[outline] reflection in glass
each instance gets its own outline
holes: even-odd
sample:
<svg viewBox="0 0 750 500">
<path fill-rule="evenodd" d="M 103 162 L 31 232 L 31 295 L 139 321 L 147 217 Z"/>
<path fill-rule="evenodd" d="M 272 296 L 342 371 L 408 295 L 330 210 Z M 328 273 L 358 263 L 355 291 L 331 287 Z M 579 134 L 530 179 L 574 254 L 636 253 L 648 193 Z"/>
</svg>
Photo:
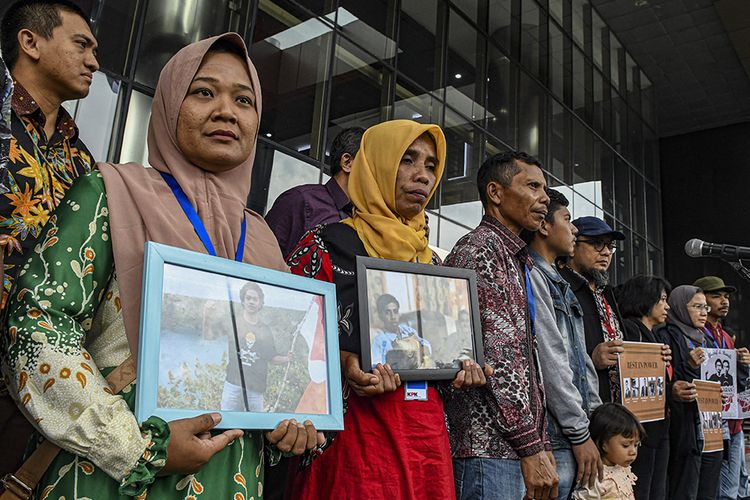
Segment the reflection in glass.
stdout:
<svg viewBox="0 0 750 500">
<path fill-rule="evenodd" d="M 477 222 L 469 227 L 465 227 L 461 225 L 454 223 L 443 217 L 440 218 L 439 246 L 444 249 L 451 250 L 455 245 L 457 241 L 477 225 L 481 219 L 481 215 L 477 221 L 476 217 L 477 213 L 476 208 L 476 204 L 482 205 L 478 201 L 473 204 L 467 204 L 462 207 L 455 207 L 454 211 L 464 211 L 468 213 L 462 215 L 468 215 L 467 220 L 472 216 Z"/>
<path fill-rule="evenodd" d="M 624 90 L 621 88 L 620 69 L 620 65 L 621 57 L 624 61 L 624 50 L 614 34 L 610 32 L 609 34 L 610 52 L 610 78 L 614 88 L 619 91 Z"/>
<path fill-rule="evenodd" d="M 321 173 L 317 166 L 312 165 L 295 157 L 274 149 L 266 140 L 259 140 L 258 142 L 251 180 L 251 190 L 247 202 L 247 207 L 261 214 L 265 214 L 271 207 L 278 196 L 289 188 L 304 184 L 326 183 L 330 176 Z"/>
<path fill-rule="evenodd" d="M 597 12 L 593 9 L 591 9 L 592 15 L 592 55 L 594 63 L 599 69 L 603 69 L 603 55 L 604 51 L 603 42 L 606 35 L 606 26 Z"/>
<path fill-rule="evenodd" d="M 648 253 L 647 274 L 661 276 L 664 274 L 663 265 L 663 259 L 662 252 L 657 248 L 650 244 L 648 246 Z"/>
<path fill-rule="evenodd" d="M 258 11 L 252 52 L 263 90 L 263 111 L 260 134 L 301 153 L 317 158 L 322 158 L 324 154 L 320 117 L 323 111 L 329 67 L 332 31 L 328 25 L 316 19 L 302 21 L 274 4 L 262 2 Z"/>
<path fill-rule="evenodd" d="M 430 210 L 425 211 L 427 229 L 428 235 L 428 241 L 430 246 L 437 248 L 438 246 L 438 233 L 439 221 L 440 219 L 438 213 Z M 448 252 L 447 250 L 443 249 L 443 253 L 438 254 L 443 259 L 447 256 Z"/>
<path fill-rule="evenodd" d="M 508 52 L 510 52 L 511 44 L 511 24 L 512 20 L 511 13 L 511 8 L 512 0 L 489 0 L 488 14 L 488 33 L 490 38 L 494 43 L 498 44 Z"/>
<path fill-rule="evenodd" d="M 523 65 L 537 77 L 542 77 L 542 72 L 543 62 L 541 54 L 546 48 L 545 43 L 546 34 L 542 32 L 541 11 L 535 2 L 531 1 L 522 2 L 521 31 L 521 61 Z"/>
<path fill-rule="evenodd" d="M 641 106 L 641 115 L 645 121 L 647 123 L 653 127 L 655 125 L 654 96 L 654 88 L 651 82 L 646 75 L 641 70 L 640 75 L 640 82 L 641 90 L 640 88 Z"/>
<path fill-rule="evenodd" d="M 270 206 L 281 193 L 292 187 L 305 184 L 318 183 L 320 173 L 317 168 L 283 153 L 277 150 L 274 155 L 274 159 L 272 173 L 269 184 L 268 197 L 268 205 Z"/>
<path fill-rule="evenodd" d="M 629 53 L 626 53 L 625 61 L 626 79 L 626 86 L 628 94 L 632 93 L 635 89 L 634 80 L 635 72 L 637 69 L 633 60 Z"/>
<path fill-rule="evenodd" d="M 620 95 L 613 91 L 612 96 L 612 126 L 611 143 L 616 150 L 622 154 L 624 154 L 627 128 L 627 107 L 624 100 L 620 96 Z"/>
<path fill-rule="evenodd" d="M 521 71 L 518 113 L 518 148 L 536 157 L 544 164 L 544 159 L 538 156 L 543 150 L 541 146 L 544 130 L 544 120 L 545 94 L 542 88 L 532 79 Z"/>
<path fill-rule="evenodd" d="M 496 47 L 490 43 L 488 60 L 487 113 L 486 128 L 495 136 L 510 145 L 515 145 L 515 134 L 514 125 L 516 100 L 515 95 L 515 77 L 518 71 L 516 66 L 511 64 L 507 56 Z"/>
<path fill-rule="evenodd" d="M 96 25 L 95 33 L 98 44 L 98 51 L 97 58 L 101 68 L 113 73 L 120 75 L 126 74 L 126 62 L 128 58 L 130 46 L 130 41 L 136 25 L 136 19 L 135 12 L 137 4 L 137 0 L 100 1 L 100 13 L 95 21 Z"/>
<path fill-rule="evenodd" d="M 572 0 L 572 33 L 574 42 L 581 48 L 584 49 L 585 17 L 585 11 L 590 8 L 587 0 Z"/>
<path fill-rule="evenodd" d="M 646 220 L 645 222 L 646 212 L 645 187 L 643 177 L 634 170 L 631 169 L 631 203 L 633 220 L 631 226 L 635 231 L 641 234 L 646 234 Z"/>
<path fill-rule="evenodd" d="M 648 250 L 644 238 L 634 234 L 632 243 L 633 261 L 633 275 L 646 274 L 648 271 Z"/>
<path fill-rule="evenodd" d="M 469 227 L 475 227 L 481 219 L 482 209 L 476 186 L 476 173 L 480 165 L 484 160 L 484 149 L 485 145 L 484 134 L 478 129 L 468 124 L 460 124 L 452 127 L 445 126 L 444 130 L 447 142 L 447 160 L 446 173 L 442 182 L 440 214 Z M 442 243 L 450 242 L 450 249 L 455 242 L 444 234 L 441 229 L 440 237 L 441 247 L 446 248 Z M 464 234 L 465 230 L 459 229 L 459 233 Z M 451 231 L 453 227 L 448 227 L 447 231 Z M 455 235 L 456 231 L 450 233 Z"/>
<path fill-rule="evenodd" d="M 643 127 L 643 123 L 639 116 L 630 108 L 628 108 L 628 145 L 629 151 L 627 156 L 631 163 L 635 166 L 638 171 L 643 172 Z"/>
<path fill-rule="evenodd" d="M 440 53 L 435 47 L 439 47 L 439 43 L 436 39 L 437 11 L 437 2 L 424 2 L 420 0 L 402 0 L 401 5 L 398 65 L 399 71 L 427 90 L 433 90 L 438 88 L 440 84 L 440 76 L 438 70 Z M 449 82 L 459 84 L 456 79 L 449 76 Z"/>
<path fill-rule="evenodd" d="M 150 87 L 155 87 L 161 70 L 168 60 L 179 50 L 189 44 L 211 36 L 221 34 L 238 22 L 242 7 L 240 2 L 229 0 L 192 0 L 188 2 L 173 0 L 165 0 L 148 3 L 136 70 L 136 80 Z"/>
<path fill-rule="evenodd" d="M 571 117 L 569 111 L 555 100 L 550 98 L 550 122 L 549 145 L 549 156 L 546 165 L 547 170 L 563 182 L 570 182 L 571 178 L 569 164 L 569 159 L 571 143 Z"/>
<path fill-rule="evenodd" d="M 599 168 L 599 164 L 593 161 L 594 137 L 593 133 L 580 120 L 573 118 L 573 135 L 572 159 L 573 165 L 573 180 L 575 184 L 599 179 L 601 174 Z"/>
<path fill-rule="evenodd" d="M 93 80 L 88 94 L 85 98 L 75 101 L 67 101 L 63 105 L 75 120 L 80 132 L 80 137 L 86 145 L 96 161 L 107 161 L 110 143 L 120 90 L 120 82 L 98 71 L 93 74 Z"/>
<path fill-rule="evenodd" d="M 328 140 L 329 144 L 342 129 L 356 126 L 366 128 L 387 119 L 387 103 L 390 98 L 390 89 L 392 85 L 392 72 L 380 62 L 343 37 L 339 37 L 335 52 L 333 83 L 330 101 Z"/>
<path fill-rule="evenodd" d="M 595 199 L 595 203 L 609 213 L 614 213 L 614 189 L 613 185 L 614 181 L 613 160 L 613 152 L 607 144 L 599 140 L 595 139 L 594 144 L 594 156 L 593 160 L 598 166 L 599 175 L 601 180 L 601 196 Z"/>
<path fill-rule="evenodd" d="M 650 183 L 646 182 L 646 215 L 647 235 L 649 242 L 661 247 L 662 243 L 661 210 L 661 199 L 657 190 Z"/>
<path fill-rule="evenodd" d="M 474 103 L 469 117 L 474 121 L 481 122 L 484 118 L 485 110 L 481 104 L 486 86 L 486 64 L 487 44 L 486 39 L 456 13 L 451 11 L 449 28 L 447 60 L 447 87 L 455 89 Z M 461 105 L 452 99 L 454 93 L 449 91 L 445 94 L 448 100 L 447 104 L 455 109 Z"/>
<path fill-rule="evenodd" d="M 563 32 L 556 24 L 551 22 L 549 25 L 549 53 L 550 57 L 549 62 L 550 67 L 549 72 L 551 90 L 561 101 L 565 101 L 564 87 L 565 89 L 565 77 L 569 70 L 566 73 L 564 49 L 567 39 L 563 36 Z"/>
<path fill-rule="evenodd" d="M 656 135 L 645 123 L 643 128 L 644 160 L 644 177 L 658 187 L 660 183 L 659 166 L 659 152 L 658 148 L 659 142 Z"/>
<path fill-rule="evenodd" d="M 625 234 L 626 240 L 618 242 L 618 250 L 614 256 L 614 260 L 611 267 L 614 268 L 616 274 L 615 283 L 619 283 L 623 282 L 633 275 L 633 270 L 632 235 L 631 230 L 618 223 L 614 225 L 609 221 L 607 221 L 612 227 Z"/>
<path fill-rule="evenodd" d="M 147 134 L 148 127 L 151 111 L 151 106 L 153 98 L 137 91 L 132 91 L 131 94 L 123 137 L 119 161 L 121 163 L 135 162 L 144 165 L 148 165 Z"/>
<path fill-rule="evenodd" d="M 556 20 L 559 25 L 564 25 L 564 13 L 563 0 L 549 0 L 549 11 L 551 16 Z"/>
<path fill-rule="evenodd" d="M 581 117 L 585 116 L 586 96 L 591 93 L 591 89 L 587 89 L 585 73 L 586 69 L 586 64 L 591 65 L 584 60 L 583 52 L 577 47 L 573 47 L 572 60 L 572 70 L 573 82 L 572 80 L 573 107 L 574 111 Z"/>
<path fill-rule="evenodd" d="M 631 222 L 630 209 L 631 211 L 630 168 L 621 158 L 616 157 L 615 162 L 615 174 L 614 178 L 615 194 L 615 216 L 623 223 L 630 226 Z"/>
<path fill-rule="evenodd" d="M 595 182 L 587 182 L 576 186 L 576 191 L 573 192 L 572 203 L 574 208 L 573 212 L 573 219 L 586 216 L 602 217 L 602 213 L 601 209 L 597 208 L 591 200 L 596 196 L 596 192 L 599 184 Z M 582 190 L 585 194 L 580 194 L 578 190 Z"/>
<path fill-rule="evenodd" d="M 447 147 L 445 171 L 443 186 L 445 187 L 445 182 L 452 180 L 461 180 L 469 177 L 473 177 L 481 162 L 482 154 L 481 147 L 484 143 L 483 136 L 480 131 L 451 110 L 446 111 L 446 122 L 443 128 L 446 137 Z M 447 202 L 444 191 L 443 203 Z"/>
<path fill-rule="evenodd" d="M 366 1 L 358 0 L 339 0 L 339 5 L 347 11 L 352 13 L 355 16 L 370 29 L 387 36 L 387 28 L 394 13 L 394 0 L 370 0 Z M 349 28 L 345 29 L 347 35 L 352 35 Z M 306 0 L 300 3 L 307 3 L 310 0 Z"/>
<path fill-rule="evenodd" d="M 603 135 L 609 130 L 605 125 L 608 118 L 607 107 L 605 106 L 604 83 L 603 77 L 600 71 L 594 68 L 593 75 L 593 109 L 591 110 L 592 122 L 593 128 Z"/>
<path fill-rule="evenodd" d="M 392 119 L 408 119 L 423 123 L 440 123 L 443 109 L 443 101 L 444 92 L 440 91 L 431 92 L 427 93 L 406 80 L 399 79 L 396 84 L 396 101 L 393 112 Z M 461 94 L 453 88 L 455 101 L 460 98 L 455 94 Z M 467 97 L 466 101 L 469 106 L 469 112 L 471 111 L 472 103 Z M 461 111 L 467 111 L 463 107 Z"/>
</svg>

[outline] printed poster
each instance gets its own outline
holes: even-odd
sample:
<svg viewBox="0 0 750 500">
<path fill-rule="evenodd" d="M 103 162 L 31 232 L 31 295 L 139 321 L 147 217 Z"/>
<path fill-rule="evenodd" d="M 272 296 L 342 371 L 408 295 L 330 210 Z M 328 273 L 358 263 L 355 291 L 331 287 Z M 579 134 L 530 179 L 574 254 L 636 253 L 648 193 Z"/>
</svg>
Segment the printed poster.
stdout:
<svg viewBox="0 0 750 500">
<path fill-rule="evenodd" d="M 624 352 L 619 355 L 619 370 L 620 376 L 622 404 L 637 416 L 641 422 L 647 422 L 665 419 L 665 363 L 661 355 L 662 344 L 634 342 L 624 342 L 623 346 Z"/>
<path fill-rule="evenodd" d="M 698 396 L 697 400 L 704 440 L 703 454 L 705 453 L 723 450 L 722 417 L 722 389 L 720 383 L 711 381 L 699 380 L 693 380 L 697 390 Z"/>
<path fill-rule="evenodd" d="M 750 418 L 750 390 L 744 390 L 746 391 L 739 392 L 737 396 L 738 401 L 739 413 L 739 418 L 742 419 Z"/>
<path fill-rule="evenodd" d="M 701 366 L 701 379 L 714 382 L 718 382 L 721 386 L 725 399 L 725 403 L 723 404 L 722 415 L 723 419 L 735 419 L 739 418 L 739 407 L 737 397 L 737 375 L 736 370 L 737 364 L 736 355 L 736 351 L 732 349 L 704 349 L 706 353 L 706 360 Z"/>
</svg>

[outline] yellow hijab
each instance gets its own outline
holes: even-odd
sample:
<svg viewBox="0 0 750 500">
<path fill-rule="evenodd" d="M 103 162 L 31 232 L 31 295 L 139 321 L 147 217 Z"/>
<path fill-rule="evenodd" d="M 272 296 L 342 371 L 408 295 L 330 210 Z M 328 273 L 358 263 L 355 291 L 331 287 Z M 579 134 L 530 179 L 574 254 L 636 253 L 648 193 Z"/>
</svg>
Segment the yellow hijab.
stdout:
<svg viewBox="0 0 750 500">
<path fill-rule="evenodd" d="M 432 263 L 432 251 L 429 247 L 425 227 L 424 210 L 411 219 L 402 218 L 396 211 L 395 200 L 396 178 L 402 156 L 409 146 L 425 132 L 434 138 L 437 148 L 438 165 L 435 171 L 437 181 L 428 196 L 428 202 L 436 190 L 442 176 L 445 164 L 446 148 L 445 136 L 439 126 L 431 124 L 423 125 L 410 120 L 393 120 L 376 125 L 368 129 L 363 135 L 360 148 L 354 160 L 348 183 L 349 194 L 354 207 L 353 216 L 341 222 L 356 230 L 369 256 L 408 262 Z"/>
</svg>

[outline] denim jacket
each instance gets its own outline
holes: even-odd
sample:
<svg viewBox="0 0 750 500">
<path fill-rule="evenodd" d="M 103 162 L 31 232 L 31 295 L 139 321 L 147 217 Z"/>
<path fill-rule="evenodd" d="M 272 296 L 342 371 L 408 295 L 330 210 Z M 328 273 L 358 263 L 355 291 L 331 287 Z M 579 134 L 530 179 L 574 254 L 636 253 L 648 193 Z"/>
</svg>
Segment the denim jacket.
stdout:
<svg viewBox="0 0 750 500">
<path fill-rule="evenodd" d="M 593 409 L 601 404 L 597 386 L 594 366 L 586 351 L 583 317 L 583 311 L 570 286 L 551 265 L 535 252 L 529 251 L 534 263 L 531 276 L 536 305 L 536 317 L 535 328 L 539 345 L 539 355 L 543 373 L 548 415 L 548 430 L 553 449 L 567 448 L 585 442 L 590 436 L 588 430 L 588 416 Z"/>
</svg>

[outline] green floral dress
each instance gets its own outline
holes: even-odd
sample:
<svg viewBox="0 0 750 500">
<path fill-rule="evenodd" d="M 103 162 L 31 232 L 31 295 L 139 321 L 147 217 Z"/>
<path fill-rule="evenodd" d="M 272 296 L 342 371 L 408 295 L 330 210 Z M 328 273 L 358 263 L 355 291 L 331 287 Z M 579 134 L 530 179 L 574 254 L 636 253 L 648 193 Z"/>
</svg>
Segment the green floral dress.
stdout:
<svg viewBox="0 0 750 500">
<path fill-rule="evenodd" d="M 264 453 L 261 433 L 248 433 L 217 454 L 197 474 L 156 476 L 165 463 L 169 432 L 166 422 L 154 416 L 139 425 L 134 416 L 135 382 L 115 396 L 103 377 L 127 358 L 129 353 L 122 316 L 109 231 L 109 218 L 103 179 L 97 171 L 80 178 L 51 217 L 27 262 L 21 269 L 8 308 L 8 326 L 2 337 L 2 365 L 10 390 L 26 415 L 42 433 L 62 449 L 38 486 L 37 499 L 107 499 L 129 497 L 163 499 L 222 499 L 245 500 L 262 498 Z"/>
</svg>

